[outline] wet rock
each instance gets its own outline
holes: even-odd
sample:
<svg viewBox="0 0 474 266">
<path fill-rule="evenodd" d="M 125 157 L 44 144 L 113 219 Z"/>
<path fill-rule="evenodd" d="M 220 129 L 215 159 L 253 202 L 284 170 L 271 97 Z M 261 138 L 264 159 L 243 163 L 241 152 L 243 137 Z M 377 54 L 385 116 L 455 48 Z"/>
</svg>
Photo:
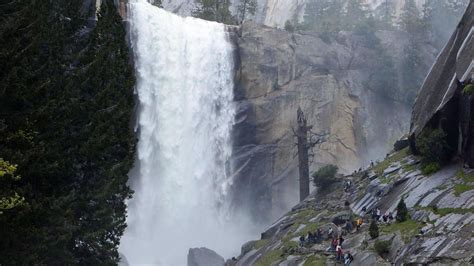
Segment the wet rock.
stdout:
<svg viewBox="0 0 474 266">
<path fill-rule="evenodd" d="M 190 266 L 224 266 L 225 264 L 225 260 L 219 255 L 214 251 L 203 247 L 199 248 L 193 248 L 189 249 L 189 250 L 187 258 L 187 265 Z"/>
<path fill-rule="evenodd" d="M 342 172 L 351 172 L 375 157 L 381 156 L 380 151 L 386 149 L 390 139 L 401 136 L 408 127 L 392 121 L 408 121 L 410 110 L 397 99 L 406 90 L 401 88 L 392 95 L 396 100 L 382 104 L 375 102 L 376 94 L 366 88 L 370 78 L 367 72 L 378 55 L 363 45 L 359 45 L 360 36 L 349 32 L 341 32 L 328 40 L 313 32 L 293 33 L 261 26 L 251 22 L 245 22 L 237 39 L 238 55 L 240 62 L 238 70 L 238 83 L 235 91 L 237 114 L 234 135 L 233 161 L 238 172 L 235 177 L 236 205 L 251 208 L 254 217 L 275 219 L 298 202 L 298 172 L 296 160 L 292 160 L 294 139 L 290 130 L 296 121 L 296 109 L 301 107 L 311 125 L 318 125 L 314 128 L 317 133 L 325 135 L 324 140 L 316 151 L 314 161 L 319 162 L 310 166 L 311 173 L 323 164 L 337 164 Z M 386 48 L 394 53 L 394 57 L 402 53 L 399 44 L 407 40 L 405 35 L 393 32 L 377 32 Z M 420 63 L 428 69 L 434 56 L 427 52 Z M 433 51 L 428 46 L 426 51 Z M 393 107 L 386 108 L 387 104 Z"/>
<path fill-rule="evenodd" d="M 433 130 L 433 125 L 444 130 L 446 134 L 447 143 L 453 152 L 448 156 L 452 157 L 458 155 L 466 165 L 472 168 L 474 167 L 474 141 L 471 140 L 474 135 L 474 130 L 472 126 L 474 122 L 474 113 L 472 107 L 473 96 L 469 94 L 463 94 L 464 86 L 469 83 L 474 73 L 472 60 L 474 56 L 474 42 L 472 42 L 472 30 L 474 23 L 474 2 L 470 1 L 465 13 L 452 36 L 440 54 L 425 80 L 413 107 L 413 113 L 411 121 L 410 138 L 410 145 L 415 151 L 417 139 L 425 129 L 429 130 Z"/>
<path fill-rule="evenodd" d="M 402 138 L 396 141 L 394 145 L 394 149 L 395 151 L 399 151 L 409 146 L 409 139 L 407 137 L 403 137 L 405 138 Z"/>
<path fill-rule="evenodd" d="M 258 241 L 250 241 L 246 243 L 241 247 L 241 254 L 245 254 L 249 252 L 253 249 L 254 249 L 255 245 L 255 243 Z"/>
<path fill-rule="evenodd" d="M 398 163 L 390 165 L 387 169 L 384 170 L 383 175 L 386 176 L 397 171 L 401 169 L 401 165 Z"/>
</svg>

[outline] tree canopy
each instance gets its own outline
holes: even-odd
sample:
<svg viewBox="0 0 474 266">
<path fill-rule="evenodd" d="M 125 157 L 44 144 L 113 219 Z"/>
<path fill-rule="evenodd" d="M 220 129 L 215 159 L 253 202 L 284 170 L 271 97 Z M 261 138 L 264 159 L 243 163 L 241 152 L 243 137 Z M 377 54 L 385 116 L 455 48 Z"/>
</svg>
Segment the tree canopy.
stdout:
<svg viewBox="0 0 474 266">
<path fill-rule="evenodd" d="M 124 26 L 111 0 L 104 1 L 95 26 L 91 25 L 90 14 L 83 13 L 82 1 L 66 1 L 12 0 L 2 2 L 2 22 L 0 26 L 0 158 L 2 158 L 1 197 L 13 199 L 0 216 L 1 253 L 0 264 L 42 265 L 69 264 L 104 265 L 119 263 L 119 256 L 117 250 L 120 236 L 125 228 L 125 199 L 129 198 L 132 192 L 126 183 L 128 171 L 132 166 L 136 141 L 130 126 L 134 102 L 133 94 L 134 78 L 126 43 Z"/>
</svg>

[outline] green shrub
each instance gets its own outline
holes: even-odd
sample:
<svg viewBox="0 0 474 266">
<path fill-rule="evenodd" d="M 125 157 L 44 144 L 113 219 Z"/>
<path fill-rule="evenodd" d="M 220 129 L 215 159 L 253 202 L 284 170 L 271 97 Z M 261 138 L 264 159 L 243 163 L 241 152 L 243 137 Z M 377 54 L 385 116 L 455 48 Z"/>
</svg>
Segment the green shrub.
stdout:
<svg viewBox="0 0 474 266">
<path fill-rule="evenodd" d="M 289 32 L 293 32 L 295 31 L 295 27 L 288 19 L 285 23 L 284 28 L 284 29 Z"/>
<path fill-rule="evenodd" d="M 423 133 L 417 138 L 416 143 L 416 149 L 421 153 L 422 157 L 422 161 L 424 164 L 437 163 L 441 165 L 445 164 L 448 160 L 450 155 L 450 148 L 446 140 L 448 135 L 441 129 L 435 129 L 433 130 L 429 129 L 425 129 Z M 429 167 L 434 170 L 434 165 Z"/>
<path fill-rule="evenodd" d="M 440 166 L 438 162 L 432 162 L 430 163 L 422 164 L 421 171 L 423 175 L 430 175 L 439 171 L 441 167 Z"/>
<path fill-rule="evenodd" d="M 374 239 L 378 237 L 379 235 L 379 229 L 376 221 L 374 220 L 372 220 L 372 221 L 369 228 L 369 234 L 372 239 Z"/>
<path fill-rule="evenodd" d="M 376 241 L 374 245 L 374 248 L 377 253 L 378 254 L 383 257 L 389 253 L 390 249 L 390 241 Z"/>
<path fill-rule="evenodd" d="M 454 192 L 455 196 L 458 196 L 463 193 L 467 191 L 473 190 L 474 188 L 474 186 L 466 184 L 456 184 L 454 187 Z"/>
<path fill-rule="evenodd" d="M 398 222 L 402 222 L 406 221 L 409 217 L 408 210 L 403 198 L 399 201 L 399 202 L 396 209 L 397 210 L 396 219 Z"/>
<path fill-rule="evenodd" d="M 334 178 L 338 170 L 338 167 L 334 165 L 327 165 L 322 167 L 312 175 L 314 184 L 320 188 L 330 186 L 331 184 L 335 182 L 335 178 Z"/>
<path fill-rule="evenodd" d="M 472 94 L 473 91 L 474 93 L 474 85 L 472 84 L 470 84 L 464 87 L 462 92 L 464 95 L 468 95 Z"/>
</svg>

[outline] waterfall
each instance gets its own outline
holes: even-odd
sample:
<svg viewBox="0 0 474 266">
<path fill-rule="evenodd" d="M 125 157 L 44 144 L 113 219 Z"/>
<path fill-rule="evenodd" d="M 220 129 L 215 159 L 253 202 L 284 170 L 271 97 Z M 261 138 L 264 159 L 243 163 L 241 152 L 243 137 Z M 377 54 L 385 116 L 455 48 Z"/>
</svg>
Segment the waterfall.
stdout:
<svg viewBox="0 0 474 266">
<path fill-rule="evenodd" d="M 193 18 L 183 18 L 153 6 L 144 0 L 136 0 L 129 3 L 130 36 L 134 53 L 139 104 L 138 117 L 138 159 L 134 169 L 130 174 L 131 186 L 135 192 L 128 204 L 127 228 L 122 239 L 119 251 L 124 255 L 130 264 L 185 265 L 188 249 L 192 247 L 209 247 L 224 256 L 232 256 L 239 252 L 240 246 L 251 237 L 245 220 L 239 215 L 231 215 L 228 196 L 232 180 L 229 160 L 231 153 L 231 130 L 234 122 L 235 108 L 233 104 L 234 49 L 224 25 Z"/>
</svg>

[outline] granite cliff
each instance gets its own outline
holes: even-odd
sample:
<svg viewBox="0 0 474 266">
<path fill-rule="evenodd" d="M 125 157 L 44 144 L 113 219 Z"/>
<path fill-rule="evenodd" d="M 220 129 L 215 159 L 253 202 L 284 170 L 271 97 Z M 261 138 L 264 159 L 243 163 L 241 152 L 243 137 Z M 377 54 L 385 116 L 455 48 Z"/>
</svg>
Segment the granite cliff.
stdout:
<svg viewBox="0 0 474 266">
<path fill-rule="evenodd" d="M 407 132 L 410 108 L 406 100 L 408 91 L 399 85 L 387 84 L 381 86 L 375 82 L 383 66 L 378 63 L 381 55 L 367 41 L 367 37 L 350 32 L 343 32 L 330 36 L 310 32 L 292 33 L 247 22 L 242 25 L 236 39 L 240 63 L 237 75 L 239 82 L 235 94 L 238 109 L 234 137 L 234 168 L 237 172 L 235 194 L 240 205 L 251 206 L 257 217 L 277 217 L 297 202 L 297 166 L 295 140 L 292 129 L 295 125 L 297 108 L 301 107 L 316 134 L 324 136 L 322 144 L 314 149 L 311 171 L 326 163 L 337 164 L 343 172 L 348 173 L 368 163 L 372 159 L 383 157 L 389 149 L 389 144 Z M 392 58 L 400 58 L 406 36 L 399 32 L 379 31 L 376 35 L 385 51 L 390 51 Z M 436 50 L 427 44 L 420 67 L 420 75 L 424 75 L 435 56 Z M 395 60 L 394 75 L 400 75 L 402 66 L 399 61 Z M 391 90 L 385 91 L 379 88 L 392 85 Z"/>
<path fill-rule="evenodd" d="M 262 233 L 260 240 L 247 243 L 242 247 L 242 252 L 236 261 L 228 261 L 228 265 L 332 265 L 335 261 L 335 253 L 328 250 L 331 239 L 326 233 L 331 229 L 346 238 L 342 248 L 355 257 L 351 265 L 387 265 L 416 264 L 461 265 L 474 263 L 472 252 L 474 248 L 474 174 L 471 163 L 472 153 L 469 145 L 472 141 L 471 127 L 472 83 L 474 50 L 472 41 L 474 4 L 471 3 L 458 26 L 428 74 L 415 102 L 411 121 L 410 146 L 389 154 L 383 161 L 353 174 L 336 176 L 334 185 L 316 191 L 305 200 L 295 206 Z M 416 142 L 420 139 L 423 131 L 439 128 L 447 131 L 447 144 L 457 148 L 450 159 L 440 170 L 433 173 L 423 173 L 423 156 L 417 155 Z M 406 221 L 378 220 L 379 236 L 374 238 L 368 233 L 372 210 L 380 209 L 382 214 L 389 211 L 396 217 L 398 204 L 403 198 L 409 214 Z M 322 239 L 313 244 L 298 245 L 300 236 L 304 236 L 318 228 L 323 230 Z M 345 226 L 360 217 L 365 221 L 360 230 L 351 229 Z M 343 189 L 346 181 L 351 181 L 351 187 Z"/>
</svg>

